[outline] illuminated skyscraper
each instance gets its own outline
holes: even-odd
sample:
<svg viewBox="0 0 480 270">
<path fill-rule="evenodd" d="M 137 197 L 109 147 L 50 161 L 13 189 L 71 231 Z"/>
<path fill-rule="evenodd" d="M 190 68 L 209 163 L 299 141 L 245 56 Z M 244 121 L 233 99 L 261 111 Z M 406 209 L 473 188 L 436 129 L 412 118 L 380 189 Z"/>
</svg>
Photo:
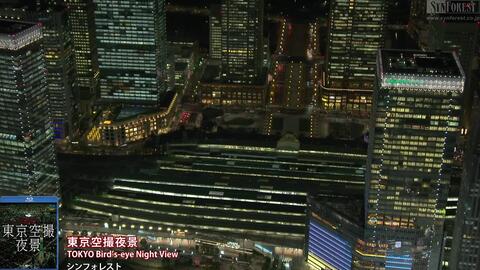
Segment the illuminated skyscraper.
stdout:
<svg viewBox="0 0 480 270">
<path fill-rule="evenodd" d="M 42 46 L 42 30 L 39 24 L 22 23 L 2 20 L 0 24 L 0 75 L 0 105 L 0 194 L 4 195 L 25 194 L 56 194 L 58 187 L 58 177 L 53 142 L 53 134 L 49 112 L 49 103 L 47 91 L 46 70 Z"/>
<path fill-rule="evenodd" d="M 220 60 L 221 58 L 221 50 L 222 52 L 221 39 L 222 35 L 221 34 L 221 28 L 220 7 L 214 4 L 211 8 L 210 12 L 209 23 L 209 29 L 210 51 L 209 49 L 210 54 L 210 58 Z"/>
<path fill-rule="evenodd" d="M 74 98 L 74 94 L 75 87 L 74 82 L 75 76 L 73 52 L 73 46 L 67 22 L 67 10 L 59 7 L 53 9 L 49 9 L 49 12 L 42 12 L 38 14 L 38 20 L 42 22 L 44 26 L 43 31 L 43 44 L 47 74 L 47 85 L 49 96 L 50 109 L 54 131 L 54 135 L 55 139 L 64 139 L 72 134 L 75 128 L 75 122 L 76 108 Z"/>
<path fill-rule="evenodd" d="M 480 167 L 480 109 L 477 107 L 472 116 L 473 123 L 468 135 L 468 144 L 466 145 L 465 152 L 463 178 L 461 186 L 456 219 L 451 256 L 449 264 L 450 269 L 459 270 L 476 270 L 480 265 Z"/>
<path fill-rule="evenodd" d="M 454 22 L 430 21 L 428 31 L 429 35 L 425 47 L 429 50 L 456 51 L 458 55 L 466 77 L 466 83 L 464 95 L 464 110 L 465 120 L 470 118 L 474 87 L 471 87 L 472 73 L 476 62 L 475 55 L 475 51 L 477 46 L 478 34 L 479 29 L 477 24 L 472 22 Z M 466 126 L 468 129 L 468 121 L 462 121 Z"/>
<path fill-rule="evenodd" d="M 366 181 L 366 240 L 384 245 L 387 249 L 386 264 L 397 264 L 388 256 L 394 256 L 406 261 L 413 261 L 414 269 L 439 269 L 443 229 L 454 147 L 458 133 L 461 110 L 460 102 L 464 86 L 465 77 L 456 54 L 408 51 L 380 50 L 377 62 L 377 85 L 374 95 L 370 131 Z"/>
<path fill-rule="evenodd" d="M 164 0 L 119 0 L 115 1 L 107 0 L 95 0 L 96 7 L 95 14 L 96 35 L 100 72 L 100 98 L 108 102 L 115 102 L 131 104 L 141 104 L 154 105 L 158 104 L 161 96 L 165 92 L 166 64 L 166 26 L 165 21 L 166 17 Z"/>
<path fill-rule="evenodd" d="M 76 74 L 76 83 L 78 92 L 75 96 L 78 102 L 80 117 L 89 117 L 91 114 L 91 110 L 93 102 L 98 95 L 97 91 L 99 70 L 98 65 L 98 61 L 96 51 L 95 35 L 94 12 L 94 8 L 92 0 L 64 0 L 69 9 L 68 17 L 71 36 L 73 43 Z"/>
<path fill-rule="evenodd" d="M 21 1 L 17 3 L 5 4 L 0 9 L 0 18 L 23 21 L 38 21 L 42 23 L 43 45 L 47 74 L 46 74 L 48 94 L 50 106 L 49 106 L 54 129 L 54 137 L 57 139 L 63 139 L 70 135 L 75 128 L 75 122 L 76 108 L 74 100 L 74 92 L 76 88 L 74 82 L 75 76 L 72 41 L 67 21 L 67 10 L 61 6 L 49 6 L 54 2 L 49 1 L 32 3 L 25 3 Z"/>
<path fill-rule="evenodd" d="M 263 0 L 223 0 L 221 7 L 221 51 L 222 73 L 222 79 L 227 82 L 234 83 L 246 83 L 248 84 L 256 82 L 260 75 L 263 59 Z"/>
<path fill-rule="evenodd" d="M 323 103 L 327 110 L 358 111 L 366 112 L 370 110 L 371 96 L 375 74 L 375 62 L 377 50 L 383 46 L 383 36 L 386 8 L 386 0 L 380 0 L 365 1 L 359 0 L 335 0 L 331 2 L 327 54 L 325 84 L 326 88 L 323 94 Z"/>
</svg>

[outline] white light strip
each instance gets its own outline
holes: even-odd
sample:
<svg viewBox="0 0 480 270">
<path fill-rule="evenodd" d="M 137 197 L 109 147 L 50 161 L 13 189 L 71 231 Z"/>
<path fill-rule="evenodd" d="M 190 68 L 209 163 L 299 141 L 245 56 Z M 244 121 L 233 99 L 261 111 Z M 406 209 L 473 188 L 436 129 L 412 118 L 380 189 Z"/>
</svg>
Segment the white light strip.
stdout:
<svg viewBox="0 0 480 270">
<path fill-rule="evenodd" d="M 188 172 L 199 172 L 216 174 L 231 175 L 248 176 L 255 177 L 259 177 L 276 178 L 290 180 L 302 180 L 318 182 L 337 183 L 352 184 L 363 185 L 364 181 L 337 180 L 320 178 L 306 177 L 290 176 L 276 175 L 272 175 L 253 173 L 246 173 L 226 172 L 222 171 L 204 170 L 198 169 L 178 168 L 174 168 L 170 167 L 160 166 L 160 169 L 165 170 L 170 170 Z"/>
<path fill-rule="evenodd" d="M 227 201 L 238 201 L 242 202 L 261 203 L 269 204 L 284 205 L 288 205 L 306 207 L 306 203 L 294 203 L 290 202 L 272 201 L 258 200 L 248 199 L 234 198 L 215 196 L 196 195 L 190 194 L 182 194 L 171 192 L 165 192 L 136 188 L 126 187 L 114 185 L 112 189 L 117 190 L 131 191 L 150 194 L 181 197 L 189 198 L 212 199 Z"/>
<path fill-rule="evenodd" d="M 130 198 L 126 197 L 107 194 L 107 195 L 102 196 L 109 199 L 115 199 L 130 202 L 146 203 L 147 204 L 161 205 L 178 207 L 197 208 L 202 209 L 221 210 L 225 210 L 239 212 L 259 213 L 268 214 L 284 215 L 299 216 L 305 216 L 305 213 L 284 212 L 280 211 L 272 211 L 253 209 L 240 208 L 226 207 L 222 207 L 210 206 L 190 204 L 184 203 L 184 204 L 155 201 L 141 199 L 135 198 Z"/>
<path fill-rule="evenodd" d="M 173 154 L 173 157 L 185 158 L 206 159 L 220 160 L 233 161 L 238 161 L 243 162 L 241 161 L 256 163 L 278 164 L 289 165 L 293 165 L 313 167 L 324 167 L 333 168 L 348 169 L 352 169 L 352 166 L 340 165 L 323 164 L 319 163 L 318 164 L 312 163 L 289 162 L 282 161 L 276 160 L 249 159 L 236 157 L 235 158 L 227 157 L 220 157 L 197 155 L 177 154 Z M 357 170 L 358 169 L 365 170 L 364 166 L 358 166 Z M 332 162 L 338 162 L 338 159 Z"/>
<path fill-rule="evenodd" d="M 381 88 L 399 88 L 420 89 L 432 91 L 436 92 L 440 92 L 455 91 L 462 92 L 464 88 L 464 81 L 462 77 L 456 76 L 457 77 L 449 76 L 427 76 L 404 74 L 384 74 L 381 83 Z"/>
<path fill-rule="evenodd" d="M 193 184 L 174 182 L 169 182 L 144 180 L 140 180 L 121 178 L 117 178 L 113 181 L 119 181 L 136 183 L 140 183 L 152 185 L 166 185 L 173 186 L 196 187 L 214 189 L 236 190 L 243 191 L 249 191 L 265 193 L 273 194 L 296 195 L 301 196 L 305 196 L 308 194 L 305 192 L 283 191 L 269 190 L 256 189 L 248 188 L 242 188 L 227 186 L 202 185 L 197 184 Z"/>
<path fill-rule="evenodd" d="M 124 206 L 120 205 L 102 202 L 79 198 L 78 201 L 79 201 L 96 205 L 99 205 L 107 207 L 118 208 L 126 210 L 132 210 L 136 211 L 162 215 L 182 216 L 183 217 L 193 217 L 203 219 L 214 219 L 231 221 L 246 222 L 258 223 L 280 225 L 285 225 L 294 226 L 305 227 L 304 223 L 281 222 L 277 222 L 269 220 L 249 219 L 235 218 L 231 218 L 223 216 L 217 216 L 201 215 L 189 214 L 174 212 L 169 212 L 154 210 L 135 207 Z"/>
<path fill-rule="evenodd" d="M 304 234 L 285 233 L 281 233 L 272 231 L 263 231 L 253 230 L 234 228 L 214 226 L 204 226 L 202 225 L 194 226 L 187 224 L 183 224 L 164 222 L 155 221 L 151 220 L 132 217 L 120 215 L 119 217 L 123 219 L 131 220 L 148 223 L 153 223 L 162 225 L 167 226 L 176 226 L 189 227 L 197 229 L 207 229 L 219 231 L 233 231 L 236 233 L 249 233 L 261 235 L 270 234 L 270 235 L 287 236 L 303 238 Z M 74 209 L 79 210 L 84 210 L 90 212 L 107 216 L 111 216 L 113 214 L 102 211 L 99 211 L 85 207 L 73 206 Z"/>
<path fill-rule="evenodd" d="M 42 38 L 42 29 L 41 24 L 32 24 L 32 26 L 18 33 L 14 34 L 7 35 L 3 34 L 0 34 L 0 49 L 4 49 L 16 51 Z"/>
</svg>

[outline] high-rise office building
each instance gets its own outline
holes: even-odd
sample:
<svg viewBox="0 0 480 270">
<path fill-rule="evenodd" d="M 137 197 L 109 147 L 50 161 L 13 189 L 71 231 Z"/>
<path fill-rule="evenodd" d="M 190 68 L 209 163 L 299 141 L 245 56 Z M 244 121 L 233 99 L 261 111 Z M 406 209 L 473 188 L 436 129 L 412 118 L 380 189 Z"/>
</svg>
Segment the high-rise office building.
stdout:
<svg viewBox="0 0 480 270">
<path fill-rule="evenodd" d="M 262 60 L 263 52 L 263 0 L 223 0 L 221 7 L 221 50 L 222 78 L 225 82 L 234 83 L 242 83 L 251 84 L 258 81 L 261 71 L 263 59 Z"/>
<path fill-rule="evenodd" d="M 75 75 L 73 52 L 71 37 L 67 22 L 67 11 L 64 7 L 56 5 L 50 6 L 48 1 L 32 3 L 19 1 L 11 4 L 4 4 L 0 10 L 0 18 L 9 20 L 30 21 L 37 21 L 42 23 L 43 46 L 47 73 L 47 85 L 50 108 L 54 130 L 54 137 L 61 140 L 69 136 L 74 129 L 76 104 L 73 99 L 73 96 L 76 88 L 74 83 Z"/>
<path fill-rule="evenodd" d="M 328 110 L 355 111 L 365 112 L 370 110 L 371 96 L 375 75 L 375 62 L 377 50 L 383 46 L 383 39 L 386 8 L 386 0 L 361 1 L 335 0 L 331 2 L 330 12 L 326 70 L 326 74 L 324 83 L 326 87 L 322 96 L 324 106 Z"/>
<path fill-rule="evenodd" d="M 475 51 L 477 48 L 477 42 L 479 29 L 476 23 L 472 22 L 455 22 L 429 21 L 428 36 L 425 47 L 429 50 L 453 51 L 457 52 L 466 77 L 466 81 L 463 101 L 464 115 L 463 125 L 468 129 L 468 121 L 465 121 L 470 118 L 473 96 L 474 87 L 471 87 L 472 81 L 472 72 L 475 68 L 476 61 L 475 56 Z"/>
<path fill-rule="evenodd" d="M 56 7 L 45 12 L 43 11 L 36 16 L 39 21 L 43 23 L 43 44 L 47 74 L 47 85 L 49 97 L 49 104 L 54 131 L 54 139 L 64 139 L 73 135 L 75 127 L 76 103 L 74 99 L 75 86 L 74 82 L 75 76 L 72 42 L 67 22 L 67 10 L 60 7 Z"/>
<path fill-rule="evenodd" d="M 472 116 L 472 127 L 469 131 L 468 136 L 468 142 L 466 146 L 465 151 L 463 178 L 461 186 L 454 232 L 451 256 L 449 263 L 450 269 L 459 270 L 476 270 L 480 264 L 480 193 L 480 121 L 480 111 L 477 106 Z"/>
<path fill-rule="evenodd" d="M 210 48 L 209 50 L 210 58 L 220 60 L 222 53 L 222 47 L 221 38 L 222 36 L 221 27 L 220 6 L 216 5 L 212 5 L 210 12 L 209 21 L 209 34 Z"/>
<path fill-rule="evenodd" d="M 465 76 L 457 56 L 451 53 L 390 50 L 380 50 L 377 62 L 377 85 L 374 95 L 370 131 L 366 181 L 366 240 L 378 243 L 387 247 L 386 265 L 390 262 L 388 253 L 413 261 L 414 269 L 439 269 L 443 229 L 454 148 L 458 134 L 461 111 L 461 97 L 464 87 Z"/>
<path fill-rule="evenodd" d="M 429 24 L 429 32 L 430 34 L 427 41 L 427 48 L 431 50 L 454 51 L 458 54 L 460 62 L 465 72 L 469 72 L 474 58 L 476 43 L 477 43 L 478 27 L 475 23 L 451 23 L 440 21 L 431 21 Z"/>
<path fill-rule="evenodd" d="M 64 0 L 69 9 L 68 18 L 71 36 L 73 42 L 76 76 L 76 84 L 78 93 L 75 94 L 75 98 L 78 103 L 79 118 L 87 118 L 91 116 L 93 102 L 98 95 L 98 78 L 99 72 L 97 54 L 95 39 L 94 6 L 92 0 Z"/>
<path fill-rule="evenodd" d="M 42 46 L 42 32 L 40 24 L 23 23 L 19 22 L 2 20 L 0 24 L 0 75 L 0 85 L 0 139 L 0 195 L 10 195 L 22 193 L 27 194 L 56 194 L 58 185 L 58 180 L 53 141 L 53 131 L 51 126 L 44 54 Z"/>
<path fill-rule="evenodd" d="M 134 104 L 157 105 L 166 89 L 165 79 L 166 75 L 166 55 L 167 51 L 166 36 L 166 13 L 164 0 L 118 0 L 114 1 L 108 0 L 95 0 L 96 7 L 95 14 L 96 35 L 100 73 L 100 98 L 108 102 Z"/>
</svg>

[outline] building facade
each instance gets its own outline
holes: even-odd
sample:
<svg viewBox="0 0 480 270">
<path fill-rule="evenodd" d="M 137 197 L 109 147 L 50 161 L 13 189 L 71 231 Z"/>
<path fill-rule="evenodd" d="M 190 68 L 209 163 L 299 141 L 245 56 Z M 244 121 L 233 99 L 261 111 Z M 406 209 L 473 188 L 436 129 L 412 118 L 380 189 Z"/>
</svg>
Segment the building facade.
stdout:
<svg viewBox="0 0 480 270">
<path fill-rule="evenodd" d="M 222 81 L 230 83 L 236 83 L 249 84 L 257 82 L 261 74 L 263 59 L 263 0 L 223 0 L 221 7 L 221 45 Z"/>
<path fill-rule="evenodd" d="M 265 93 L 268 87 L 266 82 L 255 84 L 244 83 L 242 84 L 238 83 L 234 84 L 230 83 L 226 83 L 221 80 L 222 73 L 220 65 L 211 62 L 207 63 L 199 83 L 196 87 L 196 91 L 199 95 L 201 103 L 205 105 L 230 106 L 237 107 L 254 107 L 263 106 L 265 103 Z"/>
<path fill-rule="evenodd" d="M 454 148 L 459 131 L 459 125 L 461 113 L 461 97 L 464 87 L 465 77 L 458 58 L 455 54 L 392 50 L 380 50 L 377 62 L 377 87 L 374 96 L 369 138 L 369 146 L 366 179 L 366 240 L 395 248 L 391 250 L 413 261 L 413 269 L 439 269 L 445 214 Z M 384 266 L 388 265 L 387 259 Z"/>
<path fill-rule="evenodd" d="M 144 104 L 154 106 L 158 104 L 166 89 L 166 55 L 167 51 L 166 34 L 166 21 L 165 0 L 121 1 L 95 0 L 95 17 L 96 35 L 100 73 L 100 98 L 109 103 Z"/>
<path fill-rule="evenodd" d="M 480 264 L 480 234 L 479 230 L 480 226 L 480 156 L 480 124 L 479 120 L 480 112 L 477 106 L 472 116 L 473 121 L 472 127 L 469 131 L 464 160 L 463 177 L 461 186 L 454 232 L 451 256 L 449 263 L 449 268 L 457 270 L 472 270 L 477 269 Z"/>
<path fill-rule="evenodd" d="M 2 87 L 0 91 L 0 166 L 2 170 L 0 174 L 0 194 L 4 195 L 27 194 L 38 194 L 47 195 L 58 194 L 58 178 L 53 138 L 53 130 L 51 125 L 44 53 L 42 46 L 42 29 L 40 24 L 33 24 L 2 20 L 0 24 L 0 73 L 4 74 L 0 78 Z"/>
<path fill-rule="evenodd" d="M 427 32 L 429 33 L 428 38 L 426 42 L 428 50 L 432 50 L 453 51 L 457 53 L 466 76 L 466 81 L 463 101 L 464 117 L 462 123 L 465 128 L 469 128 L 469 124 L 467 120 L 470 118 L 472 103 L 475 87 L 472 83 L 472 77 L 474 69 L 477 69 L 478 62 L 475 56 L 478 40 L 478 27 L 476 23 L 470 22 L 454 22 L 430 21 Z"/>
<path fill-rule="evenodd" d="M 74 57 L 73 46 L 69 28 L 67 22 L 67 10 L 63 8 L 56 8 L 39 14 L 39 21 L 43 23 L 43 43 L 46 67 L 47 69 L 47 86 L 48 88 L 51 117 L 54 130 L 54 138 L 58 140 L 62 140 L 72 136 L 76 129 L 78 107 L 75 98 L 76 93 Z"/>
<path fill-rule="evenodd" d="M 210 9 L 209 24 L 209 39 L 210 43 L 209 54 L 211 59 L 220 60 L 222 55 L 222 30 L 221 19 L 220 6 L 214 5 Z"/>
<path fill-rule="evenodd" d="M 361 221 L 361 211 L 358 207 L 361 203 L 361 199 L 352 197 L 345 199 L 338 199 L 334 201 L 308 196 L 308 228 L 307 239 L 305 245 L 305 256 L 308 266 L 313 270 L 329 270 L 333 269 L 352 270 L 381 269 L 386 268 L 374 268 L 376 263 L 383 260 L 389 255 L 385 246 L 380 246 L 374 243 L 363 240 L 363 221 Z M 404 261 L 399 257 L 390 259 L 392 262 L 397 261 L 401 261 L 400 268 L 391 267 L 385 269 L 406 269 L 411 265 L 411 261 Z"/>
<path fill-rule="evenodd" d="M 316 270 L 338 269 L 347 270 L 353 269 L 352 268 L 356 240 L 362 237 L 362 228 L 346 216 L 341 214 L 336 210 L 334 205 L 330 205 L 326 202 L 317 201 L 310 197 L 308 199 L 309 204 L 308 215 L 309 219 L 308 224 L 308 231 L 306 245 L 306 256 L 307 262 L 311 269 Z"/>
<path fill-rule="evenodd" d="M 167 107 L 159 111 L 156 107 L 154 111 L 150 110 L 143 111 L 142 108 L 134 107 L 115 108 L 121 110 L 114 112 L 109 109 L 102 112 L 99 117 L 99 122 L 94 124 L 87 134 L 87 140 L 89 144 L 108 146 L 119 146 L 147 139 L 153 135 L 165 134 L 171 131 L 172 125 L 172 121 L 176 113 L 176 109 L 178 104 L 178 97 L 176 93 Z"/>
<path fill-rule="evenodd" d="M 325 88 L 322 96 L 324 107 L 328 110 L 353 111 L 368 111 L 374 83 L 376 58 L 377 50 L 383 46 L 383 42 L 386 7 L 386 1 L 382 0 L 368 1 L 358 1 L 336 0 L 330 4 L 330 12 L 326 69 L 324 84 Z"/>
<path fill-rule="evenodd" d="M 47 72 L 46 76 L 48 93 L 50 108 L 54 130 L 54 138 L 58 140 L 62 140 L 71 135 L 75 128 L 76 103 L 73 98 L 76 93 L 75 78 L 75 71 L 73 55 L 73 50 L 70 32 L 67 22 L 67 11 L 64 7 L 53 5 L 54 6 L 47 5 L 49 2 L 27 3 L 18 2 L 20 3 L 5 4 L 0 10 L 0 17 L 8 20 L 29 21 L 37 21 L 42 23 L 43 43 L 45 61 Z"/>
<path fill-rule="evenodd" d="M 75 64 L 77 93 L 75 95 L 76 102 L 78 103 L 79 118 L 90 118 L 92 113 L 92 106 L 98 95 L 98 81 L 99 71 L 95 35 L 94 5 L 92 0 L 64 0 L 69 10 L 68 19 L 71 36 L 74 48 L 74 62 Z"/>
<path fill-rule="evenodd" d="M 264 105 L 264 97 L 266 89 L 266 85 L 245 85 L 241 84 L 237 85 L 221 83 L 201 83 L 199 86 L 200 91 L 201 103 L 207 105 L 227 106 L 248 107 L 256 107 Z"/>
</svg>

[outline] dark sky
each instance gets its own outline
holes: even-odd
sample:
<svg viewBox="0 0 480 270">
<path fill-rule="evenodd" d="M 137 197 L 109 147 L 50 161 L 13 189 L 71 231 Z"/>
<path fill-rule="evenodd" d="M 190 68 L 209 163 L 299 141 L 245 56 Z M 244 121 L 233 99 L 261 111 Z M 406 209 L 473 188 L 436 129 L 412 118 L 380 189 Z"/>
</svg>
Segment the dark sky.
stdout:
<svg viewBox="0 0 480 270">
<path fill-rule="evenodd" d="M 289 16 L 300 17 L 304 17 L 321 16 L 325 14 L 325 7 L 328 1 L 326 0 L 264 0 L 265 6 L 265 11 L 269 14 L 284 14 Z M 222 0 L 168 0 L 168 3 L 179 5 L 184 5 L 202 7 L 207 7 L 213 4 L 220 4 Z"/>
</svg>

